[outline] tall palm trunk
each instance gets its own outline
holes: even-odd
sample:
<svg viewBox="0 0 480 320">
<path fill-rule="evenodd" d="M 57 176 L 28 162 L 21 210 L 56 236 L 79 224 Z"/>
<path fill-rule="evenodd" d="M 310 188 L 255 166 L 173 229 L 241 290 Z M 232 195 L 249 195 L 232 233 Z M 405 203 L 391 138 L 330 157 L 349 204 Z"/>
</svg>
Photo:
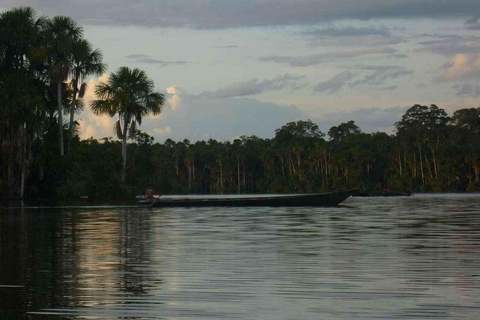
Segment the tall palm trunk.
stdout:
<svg viewBox="0 0 480 320">
<path fill-rule="evenodd" d="M 425 182 L 424 173 L 423 165 L 422 152 L 420 144 L 418 147 L 419 147 L 419 156 L 421 172 L 422 181 L 422 185 Z"/>
<path fill-rule="evenodd" d="M 122 137 L 122 156 L 123 162 L 121 176 L 121 182 L 125 184 L 126 179 L 126 175 L 127 157 L 127 134 L 128 130 L 127 126 L 128 124 L 127 120 L 128 120 L 126 116 L 124 118 L 124 125 Z"/>
<path fill-rule="evenodd" d="M 402 168 L 402 164 L 400 152 L 398 153 L 399 167 L 399 173 L 401 177 L 403 174 Z"/>
<path fill-rule="evenodd" d="M 221 194 L 223 194 L 223 164 L 221 161 L 219 165 L 220 169 L 220 184 Z"/>
<path fill-rule="evenodd" d="M 435 151 L 433 147 L 431 147 L 433 163 L 435 175 L 435 180 L 438 180 L 439 169 L 438 166 L 438 162 L 436 158 Z"/>
<path fill-rule="evenodd" d="M 62 81 L 58 79 L 57 84 L 57 98 L 58 116 L 58 120 L 59 138 L 60 156 L 64 156 L 63 132 L 63 119 L 62 114 L 63 110 L 62 105 Z"/>
<path fill-rule="evenodd" d="M 416 154 L 417 153 L 413 152 L 413 164 L 412 173 L 414 178 L 418 177 L 417 176 L 417 169 Z"/>
<path fill-rule="evenodd" d="M 425 154 L 425 159 L 428 171 L 430 175 L 430 178 L 433 179 L 434 177 L 433 172 L 432 172 L 430 163 L 427 156 Z"/>
<path fill-rule="evenodd" d="M 76 78 L 73 82 L 73 94 L 72 101 L 70 109 L 69 129 L 69 133 L 67 149 L 67 153 L 70 154 L 70 143 L 73 136 L 73 131 L 74 115 L 78 89 L 77 86 L 77 82 Z"/>
<path fill-rule="evenodd" d="M 190 195 L 191 191 L 191 187 L 192 173 L 191 159 L 188 159 L 186 163 L 187 167 L 188 175 L 188 192 Z"/>
<path fill-rule="evenodd" d="M 240 194 L 240 163 L 238 155 L 237 158 L 237 193 Z"/>
<path fill-rule="evenodd" d="M 28 159 L 26 158 L 28 157 L 27 152 L 27 141 L 25 124 L 20 127 L 20 134 L 21 148 L 20 159 L 21 175 L 20 188 L 20 192 L 19 196 L 22 200 L 24 196 L 25 186 L 26 174 L 28 166 L 27 163 Z"/>
</svg>

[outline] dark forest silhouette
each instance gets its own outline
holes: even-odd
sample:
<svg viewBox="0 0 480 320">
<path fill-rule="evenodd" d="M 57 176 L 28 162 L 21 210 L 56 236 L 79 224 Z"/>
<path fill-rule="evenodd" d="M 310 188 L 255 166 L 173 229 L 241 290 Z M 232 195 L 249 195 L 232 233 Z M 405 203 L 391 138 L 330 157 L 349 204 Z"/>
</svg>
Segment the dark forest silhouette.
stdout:
<svg viewBox="0 0 480 320">
<path fill-rule="evenodd" d="M 83 96 L 85 89 L 84 79 L 90 75 L 102 73 L 105 69 L 100 50 L 94 50 L 83 37 L 82 28 L 68 17 L 37 18 L 31 8 L 17 8 L 0 14 L 0 199 L 19 198 L 77 198 L 83 196 L 94 198 L 119 198 L 143 193 L 147 184 L 152 184 L 156 191 L 166 194 L 204 193 L 283 193 L 332 191 L 350 189 L 379 191 L 386 185 L 392 191 L 403 191 L 410 185 L 414 191 L 480 191 L 480 108 L 460 109 L 450 118 L 445 111 L 435 105 L 427 106 L 413 105 L 397 123 L 395 136 L 380 132 L 366 134 L 351 120 L 323 132 L 310 120 L 291 122 L 276 130 L 271 140 L 248 135 L 225 143 L 214 140 L 196 142 L 167 140 L 163 143 L 154 143 L 154 139 L 137 128 L 145 114 L 161 112 L 163 95 L 153 92 L 153 83 L 142 70 L 123 67 L 112 75 L 126 75 L 119 86 L 130 90 L 127 98 L 123 90 L 115 91 L 109 87 L 113 82 L 99 85 L 96 89 L 97 99 L 92 106 L 95 112 L 119 116 L 122 121 L 116 123 L 116 133 L 122 142 L 109 138 L 80 140 L 74 114 L 84 107 Z M 66 124 L 62 119 L 64 113 L 70 116 Z M 142 79 L 137 86 L 135 78 Z"/>
</svg>

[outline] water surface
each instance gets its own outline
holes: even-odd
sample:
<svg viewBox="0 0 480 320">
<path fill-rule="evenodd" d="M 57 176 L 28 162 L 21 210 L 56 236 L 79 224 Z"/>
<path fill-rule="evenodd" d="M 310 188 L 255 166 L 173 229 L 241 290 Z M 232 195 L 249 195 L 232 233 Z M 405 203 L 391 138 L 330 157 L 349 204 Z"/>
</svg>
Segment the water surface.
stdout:
<svg viewBox="0 0 480 320">
<path fill-rule="evenodd" d="M 396 198 L 350 198 L 340 206 L 331 208 L 146 208 L 124 207 L 68 208 L 0 208 L 0 319 L 478 319 L 480 314 L 480 195 L 447 195 L 443 194 Z"/>
</svg>

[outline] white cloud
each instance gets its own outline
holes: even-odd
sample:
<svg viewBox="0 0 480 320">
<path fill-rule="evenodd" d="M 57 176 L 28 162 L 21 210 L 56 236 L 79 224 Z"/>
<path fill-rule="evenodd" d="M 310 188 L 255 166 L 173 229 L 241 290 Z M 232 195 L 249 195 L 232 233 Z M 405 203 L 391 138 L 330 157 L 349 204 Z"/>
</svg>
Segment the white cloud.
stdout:
<svg viewBox="0 0 480 320">
<path fill-rule="evenodd" d="M 146 119 L 142 124 L 141 130 L 155 137 L 156 141 L 163 141 L 167 137 L 178 141 L 186 138 L 192 141 L 213 139 L 226 140 L 243 135 L 256 135 L 262 137 L 270 137 L 274 135 L 274 131 L 289 121 L 307 118 L 307 116 L 294 106 L 283 106 L 271 103 L 261 102 L 255 99 L 239 98 L 220 98 L 203 94 L 189 94 L 176 86 L 172 86 L 167 90 L 171 95 L 172 101 L 167 102 L 171 108 L 165 108 L 161 119 Z"/>
<path fill-rule="evenodd" d="M 174 85 L 172 85 L 166 89 L 167 93 L 171 96 L 167 99 L 167 105 L 173 110 L 174 110 L 181 106 L 182 102 L 180 95 L 182 94 L 182 90 L 178 87 Z"/>
<path fill-rule="evenodd" d="M 476 79 L 480 79 L 480 54 L 457 54 L 452 60 L 444 74 L 439 77 L 438 80 L 443 81 L 452 81 L 461 80 Z"/>
<path fill-rule="evenodd" d="M 160 135 L 167 135 L 171 134 L 172 131 L 170 126 L 168 126 L 164 128 L 157 128 L 153 129 L 153 132 Z"/>
<path fill-rule="evenodd" d="M 78 118 L 80 133 L 80 137 L 83 139 L 87 139 L 91 137 L 98 138 L 109 136 L 113 136 L 113 126 L 116 120 L 107 115 L 103 115 L 99 116 L 95 115 L 91 110 L 90 105 L 91 101 L 96 99 L 94 92 L 95 86 L 101 82 L 106 82 L 109 78 L 109 74 L 104 74 L 98 78 L 92 78 L 88 81 L 87 86 L 86 92 L 84 98 L 86 108 Z"/>
</svg>

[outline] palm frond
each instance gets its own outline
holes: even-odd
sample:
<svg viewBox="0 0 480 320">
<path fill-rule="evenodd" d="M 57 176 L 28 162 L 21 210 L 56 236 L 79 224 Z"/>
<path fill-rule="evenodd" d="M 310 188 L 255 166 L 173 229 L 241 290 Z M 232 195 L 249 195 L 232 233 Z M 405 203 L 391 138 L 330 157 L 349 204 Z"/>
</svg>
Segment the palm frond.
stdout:
<svg viewBox="0 0 480 320">
<path fill-rule="evenodd" d="M 85 104 L 84 100 L 82 99 L 77 99 L 75 103 L 74 110 L 75 114 L 79 115 L 84 110 Z"/>
<path fill-rule="evenodd" d="M 117 112 L 116 107 L 109 102 L 111 101 L 105 100 L 93 100 L 90 105 L 92 112 L 96 115 L 100 115 L 107 114 L 113 117 Z"/>
<path fill-rule="evenodd" d="M 151 93 L 147 96 L 146 104 L 146 107 L 149 111 L 155 115 L 161 113 L 164 103 L 164 95 L 160 93 L 155 92 Z"/>
<path fill-rule="evenodd" d="M 128 134 L 128 137 L 131 139 L 135 136 L 137 132 L 136 126 L 136 122 L 134 119 L 131 123 Z"/>
<path fill-rule="evenodd" d="M 79 91 L 79 98 L 83 98 L 85 94 L 87 86 L 87 84 L 86 83 L 82 83 L 82 84 Z"/>
<path fill-rule="evenodd" d="M 121 126 L 120 120 L 117 120 L 114 125 L 113 130 L 114 130 L 114 134 L 116 135 L 118 139 L 123 139 L 122 127 Z"/>
</svg>

